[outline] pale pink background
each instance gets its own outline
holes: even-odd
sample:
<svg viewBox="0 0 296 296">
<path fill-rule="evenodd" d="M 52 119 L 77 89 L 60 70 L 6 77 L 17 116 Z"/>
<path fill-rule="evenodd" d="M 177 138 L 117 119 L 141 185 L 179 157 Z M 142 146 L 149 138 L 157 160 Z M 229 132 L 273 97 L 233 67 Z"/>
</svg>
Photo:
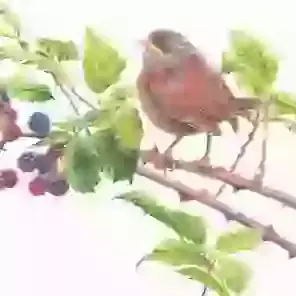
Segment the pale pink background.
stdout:
<svg viewBox="0 0 296 296">
<path fill-rule="evenodd" d="M 170 237 L 170 232 L 132 206 L 109 200 L 113 194 L 127 189 L 127 185 L 118 183 L 115 187 L 107 183 L 101 185 L 96 194 L 83 196 L 72 193 L 58 200 L 50 196 L 34 198 L 27 194 L 26 184 L 31 177 L 23 175 L 18 188 L 0 193 L 0 294 L 7 296 L 42 296 L 145 295 L 199 295 L 200 286 L 177 275 L 165 268 L 150 264 L 143 266 L 137 274 L 134 270 L 134 263 L 164 237 Z M 88 0 L 78 1 L 12 0 L 13 4 L 22 17 L 28 35 L 33 34 L 73 38 L 80 42 L 85 23 L 93 24 L 114 39 L 128 56 L 133 58 L 125 79 L 132 81 L 137 70 L 139 53 L 135 41 L 153 27 L 168 26 L 181 29 L 200 45 L 215 65 L 219 65 L 220 53 L 226 44 L 227 28 L 239 25 L 251 27 L 267 38 L 283 58 L 279 78 L 279 87 L 288 90 L 294 90 L 295 48 L 295 26 L 291 25 L 294 14 L 290 1 L 218 1 L 153 1 L 112 1 L 97 2 Z M 265 243 L 253 254 L 244 256 L 256 271 L 254 281 L 247 295 L 257 296 L 272 295 L 296 295 L 295 277 L 296 273 L 295 259 L 288 261 L 286 252 L 273 244 Z M 264 223 L 272 223 L 276 230 L 296 242 L 295 227 L 296 215 L 294 211 L 282 208 L 279 204 L 255 194 L 247 192 L 232 196 L 229 190 L 220 199 Z M 285 129 L 273 125 L 269 146 L 267 183 L 296 194 L 295 177 L 295 137 L 291 137 Z M 242 122 L 240 135 L 236 137 L 226 128 L 225 137 L 216 141 L 212 158 L 214 163 L 229 164 L 245 137 L 249 125 Z M 213 236 L 227 227 L 224 218 L 217 212 L 197 204 L 191 204 L 185 207 L 190 211 L 204 214 L 211 226 Z M 172 205 L 177 206 L 177 197 L 175 193 L 142 178 L 136 178 L 135 186 L 149 190 Z M 175 154 L 193 158 L 202 153 L 203 137 L 184 139 Z M 251 177 L 260 158 L 258 140 L 250 150 L 246 159 L 238 169 L 246 175 Z M 214 192 L 220 184 L 176 171 L 172 177 L 181 179 L 195 187 L 206 186 Z M 29 143 L 20 141 L 11 145 L 9 151 L 1 159 L 1 167 L 11 167 L 15 165 L 15 159 Z M 43 107 L 56 119 L 62 118 L 69 109 L 67 103 Z M 19 104 L 20 120 L 23 125 L 31 112 L 40 107 Z M 171 138 L 157 131 L 158 144 L 164 149 Z M 85 91 L 81 84 L 80 91 Z M 68 65 L 71 72 L 75 71 Z"/>
</svg>

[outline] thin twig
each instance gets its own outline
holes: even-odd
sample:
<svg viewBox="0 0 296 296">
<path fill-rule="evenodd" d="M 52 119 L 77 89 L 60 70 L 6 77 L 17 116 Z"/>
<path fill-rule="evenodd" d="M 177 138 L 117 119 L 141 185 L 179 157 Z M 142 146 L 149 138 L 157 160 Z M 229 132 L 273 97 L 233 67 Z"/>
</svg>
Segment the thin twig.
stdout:
<svg viewBox="0 0 296 296">
<path fill-rule="evenodd" d="M 202 292 L 201 296 L 205 296 L 207 293 L 208 289 L 206 285 L 204 285 L 204 288 Z"/>
<path fill-rule="evenodd" d="M 185 185 L 178 181 L 172 180 L 168 178 L 164 178 L 163 175 L 146 167 L 139 165 L 137 168 L 137 174 L 145 177 L 162 185 L 175 190 L 179 192 L 181 197 L 183 201 L 188 200 L 195 200 L 212 208 L 224 214 L 227 220 L 234 220 L 246 226 L 261 230 L 262 232 L 262 236 L 265 241 L 271 241 L 285 249 L 289 254 L 290 258 L 296 257 L 296 245 L 288 240 L 282 237 L 274 230 L 272 226 L 264 225 L 253 219 L 248 217 L 241 212 L 235 211 L 225 204 L 220 201 L 215 199 L 215 196 L 211 194 L 205 189 L 197 191 Z"/>
<path fill-rule="evenodd" d="M 174 163 L 175 168 L 184 170 L 188 172 L 197 173 L 204 176 L 224 182 L 238 190 L 245 189 L 273 199 L 286 205 L 296 210 L 296 197 L 288 193 L 266 186 L 259 186 L 256 180 L 244 178 L 244 177 L 238 174 L 229 171 L 222 167 L 218 167 L 207 165 L 199 165 L 198 161 L 192 161 L 176 160 L 172 158 L 167 159 L 173 163 Z M 145 163 L 149 162 L 153 162 L 153 157 L 151 151 L 142 151 L 141 156 Z"/>
<path fill-rule="evenodd" d="M 268 125 L 269 117 L 269 109 L 272 102 L 272 98 L 266 102 L 266 103 L 262 105 L 263 119 L 263 137 L 261 149 L 261 160 L 257 171 L 255 176 L 255 180 L 262 186 L 263 182 L 263 177 L 264 179 L 266 169 L 267 151 L 267 145 L 269 129 Z"/>
<path fill-rule="evenodd" d="M 89 107 L 94 110 L 98 110 L 98 108 L 94 105 L 82 97 L 73 86 L 72 88 L 71 86 L 70 90 L 78 99 Z"/>
<path fill-rule="evenodd" d="M 58 87 L 59 87 L 67 99 L 73 110 L 77 116 L 80 116 L 80 113 L 78 108 L 75 104 L 70 93 L 58 80 L 55 74 L 51 72 L 49 73 L 52 75 L 53 79 Z M 91 133 L 88 127 L 86 129 L 87 134 L 90 135 L 91 135 Z"/>
<path fill-rule="evenodd" d="M 259 127 L 260 114 L 259 110 L 256 115 L 256 117 L 254 121 L 253 127 L 251 131 L 248 135 L 248 137 L 246 141 L 241 147 L 240 151 L 231 167 L 230 168 L 230 172 L 234 172 L 236 169 L 240 161 L 245 155 L 249 146 L 253 141 L 255 137 L 255 135 Z M 216 194 L 216 198 L 217 198 L 221 195 L 223 191 L 226 186 L 226 184 L 223 184 L 218 190 Z"/>
<path fill-rule="evenodd" d="M 78 107 L 76 106 L 72 99 L 70 94 L 64 86 L 60 84 L 58 84 L 59 87 L 67 99 L 71 106 L 77 116 L 81 115 L 80 114 Z"/>
</svg>

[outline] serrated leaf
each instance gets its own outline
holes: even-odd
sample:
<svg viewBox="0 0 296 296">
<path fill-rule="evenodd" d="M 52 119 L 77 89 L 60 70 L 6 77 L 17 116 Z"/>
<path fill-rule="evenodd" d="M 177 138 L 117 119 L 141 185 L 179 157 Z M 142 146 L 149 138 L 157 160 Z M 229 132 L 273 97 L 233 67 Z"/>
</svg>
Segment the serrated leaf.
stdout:
<svg viewBox="0 0 296 296">
<path fill-rule="evenodd" d="M 13 27 L 6 22 L 3 16 L 0 16 L 0 36 L 2 37 L 6 37 L 13 38 L 17 37 L 17 33 Z"/>
<path fill-rule="evenodd" d="M 78 53 L 78 51 L 74 42 L 72 41 L 63 41 L 54 39 L 44 38 L 39 38 L 37 41 L 37 50 L 42 52 L 43 53 L 51 59 L 56 59 L 57 61 L 61 61 L 76 60 L 79 58 Z"/>
<path fill-rule="evenodd" d="M 243 292 L 247 287 L 251 278 L 251 270 L 245 263 L 234 258 L 229 256 L 225 256 L 218 259 L 216 263 L 214 272 L 216 276 L 226 284 L 229 289 L 239 294 Z"/>
<path fill-rule="evenodd" d="M 0 47 L 0 59 L 11 59 L 11 60 L 16 62 L 20 62 L 29 58 L 31 55 L 23 50 L 19 43 L 16 39 L 8 39 L 4 41 Z"/>
<path fill-rule="evenodd" d="M 254 95 L 259 96 L 264 94 L 270 91 L 276 79 L 279 66 L 276 56 L 270 51 L 269 47 L 257 38 L 246 32 L 239 30 L 231 30 L 230 37 L 231 48 L 228 53 L 225 54 L 225 59 L 224 63 L 231 65 L 232 71 L 237 77 L 240 84 Z"/>
<path fill-rule="evenodd" d="M 84 77 L 86 82 L 89 87 L 93 92 L 98 93 L 104 92 L 107 88 L 118 81 L 121 73 L 124 69 L 126 65 L 125 61 L 119 54 L 115 48 L 109 43 L 105 40 L 97 35 L 93 29 L 87 27 L 85 32 L 84 41 L 84 54 L 83 61 Z"/>
<path fill-rule="evenodd" d="M 221 68 L 222 73 L 226 73 L 227 74 L 232 72 L 236 70 L 236 66 L 233 60 L 233 59 L 228 52 L 223 52 L 222 57 L 222 64 Z"/>
<path fill-rule="evenodd" d="M 110 129 L 104 129 L 100 130 L 94 134 L 93 138 L 100 161 L 104 170 L 109 172 L 113 179 L 113 181 L 127 180 L 130 182 L 132 182 L 134 174 L 136 170 L 137 165 L 139 156 L 139 151 L 130 149 L 122 149 L 119 144 L 112 130 Z"/>
<path fill-rule="evenodd" d="M 54 99 L 50 90 L 48 86 L 39 84 L 33 85 L 34 84 L 30 85 L 18 85 L 20 86 L 14 85 L 8 86 L 8 92 L 9 96 L 23 101 L 36 102 L 45 102 Z"/>
<path fill-rule="evenodd" d="M 20 22 L 18 17 L 14 12 L 10 10 L 8 6 L 7 6 L 1 10 L 0 17 L 0 35 L 4 37 L 17 38 L 19 37 L 20 33 Z"/>
<path fill-rule="evenodd" d="M 218 237 L 216 244 L 216 249 L 223 252 L 232 254 L 238 252 L 251 250 L 257 247 L 262 241 L 262 232 L 258 230 L 249 228 L 243 228 L 234 231 L 230 231 L 222 234 Z"/>
<path fill-rule="evenodd" d="M 66 168 L 65 170 L 67 178 L 70 184 L 73 189 L 82 193 L 93 192 L 96 185 L 99 183 L 100 179 L 99 175 L 100 169 L 99 159 L 94 146 L 92 145 L 92 141 L 87 137 L 75 137 L 70 141 L 65 150 L 65 158 Z"/>
<path fill-rule="evenodd" d="M 206 269 L 196 266 L 191 266 L 193 267 L 189 267 L 181 268 L 177 270 L 176 271 L 181 274 L 184 275 L 190 279 L 195 280 L 201 283 L 202 283 L 211 289 L 217 292 L 219 296 L 231 296 L 231 295 L 226 286 L 217 278 L 213 275 Z"/>
<path fill-rule="evenodd" d="M 68 87 L 72 87 L 71 83 L 72 83 L 70 78 L 67 74 L 64 69 L 59 62 L 53 59 L 42 57 L 44 56 L 37 55 L 33 61 L 33 63 L 37 63 L 38 69 L 43 71 L 47 73 L 53 74 L 54 79 L 58 84 L 67 85 Z"/>
<path fill-rule="evenodd" d="M 119 139 L 121 145 L 126 148 L 131 149 L 139 149 L 141 141 L 143 134 L 142 123 L 139 115 L 137 109 L 132 106 L 127 105 L 129 104 L 124 104 L 120 109 L 116 111 L 115 116 L 114 128 Z"/>
<path fill-rule="evenodd" d="M 195 265 L 210 268 L 211 263 L 206 257 L 205 249 L 201 245 L 197 245 L 191 242 L 187 242 L 179 240 L 174 239 L 170 239 L 165 241 L 160 244 L 154 249 L 152 253 L 146 256 L 146 260 L 163 262 L 164 263 L 176 266 L 177 265 Z"/>
<path fill-rule="evenodd" d="M 197 244 L 204 244 L 206 241 L 206 226 L 204 220 L 198 216 L 194 216 L 184 212 L 170 209 L 161 204 L 154 198 L 140 191 L 133 191 L 125 194 L 120 197 L 128 201 L 141 208 L 145 212 L 174 230 L 176 233 L 182 237 L 192 241 Z"/>
</svg>

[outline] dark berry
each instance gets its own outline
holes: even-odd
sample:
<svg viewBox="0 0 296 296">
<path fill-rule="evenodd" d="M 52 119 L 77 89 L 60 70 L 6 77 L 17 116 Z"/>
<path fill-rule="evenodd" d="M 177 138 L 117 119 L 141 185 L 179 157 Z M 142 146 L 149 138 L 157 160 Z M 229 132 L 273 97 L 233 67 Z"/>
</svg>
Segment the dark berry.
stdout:
<svg viewBox="0 0 296 296">
<path fill-rule="evenodd" d="M 25 152 L 18 158 L 17 163 L 19 169 L 24 172 L 32 172 L 36 167 L 36 161 L 38 156 L 39 155 L 33 152 Z"/>
<path fill-rule="evenodd" d="M 29 190 L 32 195 L 36 196 L 40 196 L 45 194 L 47 187 L 47 181 L 40 177 L 36 177 L 36 178 L 32 180 L 29 184 Z"/>
<path fill-rule="evenodd" d="M 40 136 L 45 136 L 50 132 L 51 124 L 49 117 L 45 114 L 40 112 L 36 112 L 31 115 L 31 116 L 28 123 L 30 129 Z"/>
<path fill-rule="evenodd" d="M 12 188 L 17 184 L 18 180 L 18 178 L 16 172 L 13 170 L 12 170 L 6 169 L 8 170 L 4 170 L 0 171 L 0 182 L 2 186 L 0 187 L 8 188 Z"/>
<path fill-rule="evenodd" d="M 69 185 L 67 181 L 62 179 L 48 184 L 47 191 L 48 192 L 53 195 L 56 196 L 61 196 L 65 194 L 66 194 L 69 189 Z"/>
<path fill-rule="evenodd" d="M 48 154 L 40 155 L 38 156 L 36 160 L 36 167 L 40 174 L 44 174 L 47 173 L 51 171 L 56 162 L 57 156 L 53 153 L 46 153 Z"/>
</svg>

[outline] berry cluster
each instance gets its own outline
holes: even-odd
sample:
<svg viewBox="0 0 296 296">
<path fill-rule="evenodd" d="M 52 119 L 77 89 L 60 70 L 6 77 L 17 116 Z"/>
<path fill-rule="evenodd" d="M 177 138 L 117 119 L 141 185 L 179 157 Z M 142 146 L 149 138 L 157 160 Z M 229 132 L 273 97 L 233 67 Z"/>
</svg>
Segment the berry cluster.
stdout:
<svg viewBox="0 0 296 296">
<path fill-rule="evenodd" d="M 21 171 L 25 172 L 32 172 L 37 170 L 38 176 L 33 179 L 29 184 L 29 190 L 32 195 L 36 196 L 43 195 L 47 192 L 53 195 L 57 196 L 61 196 L 67 193 L 69 189 L 69 185 L 58 169 L 58 160 L 61 155 L 61 151 L 53 148 L 49 148 L 47 152 L 43 154 L 31 151 L 29 152 L 24 152 L 18 159 L 18 167 Z"/>
<path fill-rule="evenodd" d="M 37 170 L 38 174 L 29 184 L 29 190 L 33 196 L 43 195 L 47 192 L 53 195 L 58 196 L 64 195 L 69 189 L 69 184 L 59 171 L 58 166 L 58 161 L 61 156 L 61 150 L 50 147 L 46 153 L 38 153 L 34 151 L 24 152 L 17 160 L 18 167 L 22 172 L 27 173 Z M 17 113 L 11 106 L 9 97 L 5 91 L 0 90 L 0 149 L 4 150 L 5 143 L 17 140 L 19 137 L 24 136 L 20 128 L 17 124 Z M 39 112 L 34 112 L 28 120 L 28 126 L 37 138 L 44 137 L 49 134 L 51 127 L 51 122 L 49 118 L 46 114 Z M 16 171 L 11 169 L 0 170 L 0 189 L 12 188 L 18 183 L 18 177 Z"/>
<path fill-rule="evenodd" d="M 0 105 L 0 148 L 3 152 L 5 143 L 14 141 L 15 140 L 22 136 L 22 132 L 20 128 L 16 122 L 17 118 L 17 114 L 15 110 L 11 107 L 9 98 L 6 93 L 7 92 L 0 91 L 0 98 L 1 96 Z M 0 189 L 12 188 L 16 185 L 18 181 L 18 177 L 15 171 L 11 169 L 2 169 L 0 172 Z"/>
</svg>

